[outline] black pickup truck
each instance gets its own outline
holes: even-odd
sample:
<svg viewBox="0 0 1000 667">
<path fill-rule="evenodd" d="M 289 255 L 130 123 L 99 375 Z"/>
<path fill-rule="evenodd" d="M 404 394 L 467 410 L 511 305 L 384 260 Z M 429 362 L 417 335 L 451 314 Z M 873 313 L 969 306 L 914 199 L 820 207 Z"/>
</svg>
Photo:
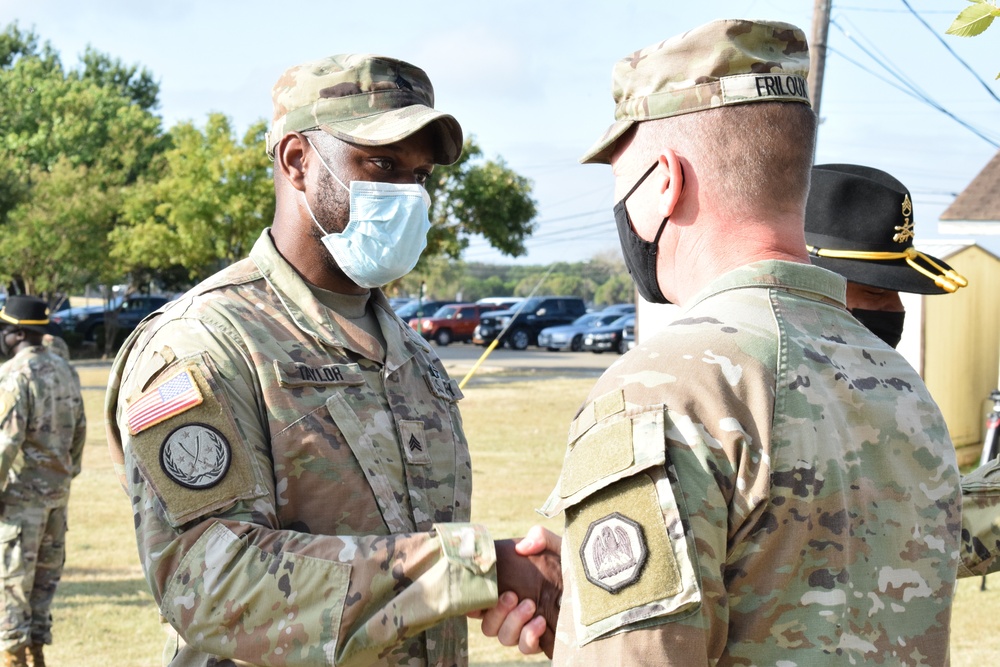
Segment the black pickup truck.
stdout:
<svg viewBox="0 0 1000 667">
<path fill-rule="evenodd" d="M 544 296 L 529 299 L 510 310 L 494 311 L 483 314 L 473 336 L 473 342 L 480 345 L 488 345 L 507 327 L 501 342 L 517 350 L 524 350 L 530 345 L 537 344 L 538 335 L 541 330 L 547 327 L 572 323 L 578 316 L 586 313 L 586 305 L 580 297 Z"/>
<path fill-rule="evenodd" d="M 105 309 L 104 305 L 71 308 L 58 311 L 51 316 L 51 320 L 60 326 L 63 332 L 76 334 L 81 341 L 94 342 L 103 338 L 105 318 Z M 118 327 L 120 333 L 130 332 L 148 315 L 168 302 L 168 298 L 164 296 L 135 294 L 122 300 L 118 299 L 111 304 L 114 309 L 120 307 L 118 314 Z"/>
</svg>

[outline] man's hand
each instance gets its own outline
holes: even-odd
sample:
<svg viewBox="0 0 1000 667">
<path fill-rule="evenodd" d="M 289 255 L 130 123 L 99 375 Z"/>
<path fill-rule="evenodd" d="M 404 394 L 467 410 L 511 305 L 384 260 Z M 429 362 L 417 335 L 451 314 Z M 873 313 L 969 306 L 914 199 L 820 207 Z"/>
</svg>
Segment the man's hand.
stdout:
<svg viewBox="0 0 1000 667">
<path fill-rule="evenodd" d="M 496 542 L 498 583 L 501 595 L 496 607 L 469 616 L 482 619 L 482 631 L 487 636 L 496 636 L 502 645 L 517 646 L 523 654 L 533 654 L 542 651 L 551 659 L 562 591 L 561 570 L 559 564 L 561 537 L 539 526 L 534 526 L 522 540 L 505 540 Z"/>
</svg>

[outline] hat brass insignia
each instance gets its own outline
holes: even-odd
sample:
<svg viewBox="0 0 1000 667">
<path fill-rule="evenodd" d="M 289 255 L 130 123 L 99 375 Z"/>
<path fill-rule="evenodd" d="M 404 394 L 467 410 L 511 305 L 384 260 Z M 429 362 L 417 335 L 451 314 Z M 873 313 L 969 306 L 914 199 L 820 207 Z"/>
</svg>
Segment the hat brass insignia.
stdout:
<svg viewBox="0 0 1000 667">
<path fill-rule="evenodd" d="M 914 227 L 910 217 L 912 213 L 912 205 L 907 193 L 902 204 L 902 214 L 904 218 L 904 224 L 901 226 L 895 226 L 894 228 L 897 233 L 893 237 L 893 241 L 901 243 L 914 238 Z"/>
</svg>

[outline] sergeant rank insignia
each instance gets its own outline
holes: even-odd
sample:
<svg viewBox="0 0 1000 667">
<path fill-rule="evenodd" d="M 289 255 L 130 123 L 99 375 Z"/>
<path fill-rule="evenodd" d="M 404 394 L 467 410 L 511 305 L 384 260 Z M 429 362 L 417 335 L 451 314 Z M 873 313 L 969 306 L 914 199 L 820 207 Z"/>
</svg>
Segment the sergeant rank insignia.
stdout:
<svg viewBox="0 0 1000 667">
<path fill-rule="evenodd" d="M 232 458 L 230 445 L 222 433 L 211 426 L 199 423 L 188 423 L 173 430 L 163 442 L 160 452 L 160 460 L 161 468 L 169 479 L 186 488 L 197 490 L 208 489 L 219 483 L 225 476 L 229 468 Z"/>
<path fill-rule="evenodd" d="M 900 243 L 906 242 L 914 237 L 914 227 L 913 222 L 910 218 L 912 211 L 912 206 L 908 193 L 904 198 L 902 205 L 903 225 L 893 227 L 897 233 L 893 236 L 893 241 Z"/>
<path fill-rule="evenodd" d="M 618 592 L 635 582 L 639 577 L 647 556 L 647 549 L 642 529 L 638 523 L 616 512 L 594 522 L 589 526 L 580 548 L 580 554 L 585 575 L 591 583 L 613 594 Z"/>
</svg>

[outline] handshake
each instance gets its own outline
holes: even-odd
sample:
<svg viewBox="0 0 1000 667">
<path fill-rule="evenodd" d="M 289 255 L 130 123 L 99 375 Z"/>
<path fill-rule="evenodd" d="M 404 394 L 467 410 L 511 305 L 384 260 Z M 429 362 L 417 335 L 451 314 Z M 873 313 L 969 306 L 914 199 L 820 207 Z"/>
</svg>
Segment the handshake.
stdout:
<svg viewBox="0 0 1000 667">
<path fill-rule="evenodd" d="M 499 540 L 495 542 L 497 575 L 499 598 L 497 606 L 490 609 L 470 612 L 468 617 L 481 619 L 483 635 L 496 638 L 505 646 L 518 646 L 522 653 L 531 654 L 543 651 L 548 658 L 552 657 L 562 594 L 562 581 L 560 559 L 561 537 L 536 525 L 521 539 Z"/>
</svg>

